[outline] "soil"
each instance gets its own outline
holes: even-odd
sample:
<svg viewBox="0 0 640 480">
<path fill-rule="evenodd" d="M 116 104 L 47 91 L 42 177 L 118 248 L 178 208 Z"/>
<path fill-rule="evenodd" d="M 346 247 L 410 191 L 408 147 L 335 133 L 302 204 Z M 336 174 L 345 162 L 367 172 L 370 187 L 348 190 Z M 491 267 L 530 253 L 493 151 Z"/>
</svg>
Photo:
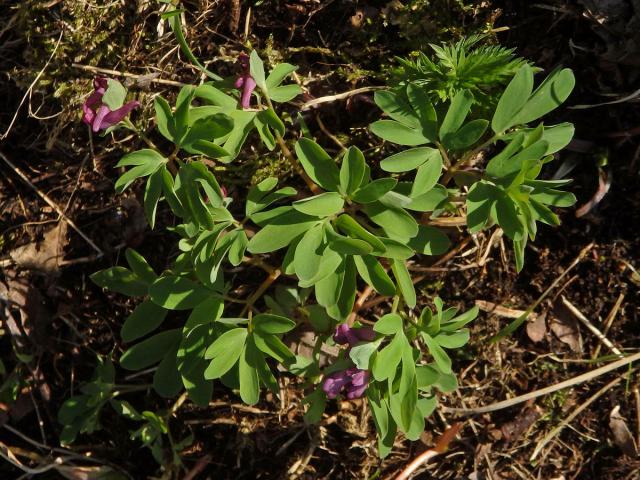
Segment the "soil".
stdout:
<svg viewBox="0 0 640 480">
<path fill-rule="evenodd" d="M 73 64 L 90 65 L 175 81 L 196 82 L 199 73 L 183 62 L 169 33 L 157 40 L 159 24 L 156 3 L 27 1 L 0 10 L 0 133 L 9 132 L 0 142 L 0 174 L 0 298 L 7 312 L 0 312 L 0 357 L 8 378 L 20 378 L 14 403 L 0 390 L 0 448 L 5 458 L 20 450 L 30 452 L 34 464 L 53 463 L 61 427 L 56 418 L 57 409 L 94 371 L 97 355 L 118 359 L 124 349 L 118 331 L 134 304 L 120 295 L 102 291 L 87 278 L 96 270 L 120 263 L 125 246 L 136 248 L 160 271 L 175 253 L 175 239 L 161 229 L 172 222 L 170 212 L 161 210 L 157 229 L 149 230 L 141 210 L 142 188 L 121 197 L 114 193 L 115 164 L 124 152 L 141 147 L 136 139 L 119 133 L 112 137 L 91 136 L 79 118 L 82 95 L 89 91 L 93 73 Z M 576 217 L 576 209 L 563 209 L 560 228 L 544 227 L 526 253 L 525 270 L 516 275 L 509 247 L 497 244 L 484 267 L 464 268 L 481 258 L 490 238 L 481 234 L 417 285 L 423 303 L 438 295 L 450 304 L 468 308 L 480 300 L 525 311 L 590 244 L 587 254 L 535 311 L 546 316 L 535 336 L 524 327 L 496 344 L 488 341 L 511 320 L 485 311 L 472 325 L 471 344 L 454 360 L 461 387 L 457 393 L 441 397 L 441 406 L 470 408 L 485 405 L 551 385 L 600 366 L 611 352 L 559 305 L 563 295 L 600 329 L 620 297 L 620 304 L 606 337 L 619 349 L 633 354 L 640 344 L 639 235 L 640 110 L 637 97 L 624 102 L 584 109 L 560 108 L 549 122 L 573 121 L 576 139 L 545 174 L 573 165 L 571 190 L 578 198 L 578 208 L 591 200 L 600 182 L 611 182 L 607 194 L 584 216 Z M 283 374 L 283 402 L 266 394 L 256 407 L 245 407 L 234 393 L 220 385 L 209 408 L 199 408 L 186 401 L 169 422 L 174 440 L 193 435 L 193 443 L 180 453 L 186 471 L 199 472 L 195 478 L 302 479 L 393 478 L 458 420 L 463 426 L 447 452 L 425 465 L 414 478 L 469 479 L 640 479 L 640 460 L 617 442 L 608 419 L 617 405 L 632 436 L 640 440 L 640 381 L 636 371 L 608 390 L 556 435 L 534 462 L 530 459 L 538 443 L 577 408 L 624 371 L 619 371 L 516 407 L 466 418 L 439 409 L 429 420 L 421 441 L 411 443 L 399 436 L 389 457 L 378 460 L 374 425 L 362 401 L 330 403 L 320 425 L 304 425 L 300 383 Z M 184 2 L 190 43 L 200 58 L 213 58 L 210 68 L 227 76 L 245 40 L 271 59 L 300 65 L 299 73 L 313 97 L 383 82 L 395 55 L 492 27 L 496 39 L 548 72 L 559 64 L 574 69 L 577 87 L 566 105 L 592 105 L 621 98 L 637 90 L 640 73 L 634 21 L 640 21 L 637 2 L 619 2 L 630 6 L 607 24 L 590 2 L 414 1 L 415 9 L 393 7 L 394 2 L 312 1 L 219 2 Z M 107 465 L 131 479 L 163 476 L 149 450 L 129 438 L 132 424 L 105 407 L 100 431 L 82 436 L 68 449 L 101 460 L 96 463 L 75 459 L 71 470 L 49 469 L 42 478 L 99 478 L 97 469 L 83 477 L 79 466 Z M 379 114 L 367 93 L 343 102 L 328 103 L 304 117 L 327 151 L 339 151 L 327 132 L 373 153 L 377 146 L 364 127 Z M 288 176 L 288 167 L 274 155 L 255 159 L 250 152 L 241 164 L 217 172 L 234 197 L 245 195 L 244 185 L 271 172 Z M 175 97 L 177 88 L 137 78 L 128 83 L 142 98 L 144 118 L 150 116 L 153 92 Z M 162 399 L 150 391 L 126 397 L 138 410 L 169 409 L 175 400 Z M 47 235 L 60 221 L 53 203 L 106 255 L 96 259 L 96 250 L 74 229 Z M 0 462 L 1 478 L 21 478 L 25 471 Z M 148 384 L 152 374 L 131 379 L 118 368 L 118 383 Z M 262 279 L 247 274 L 243 287 L 250 292 Z M 31 243 L 28 266 L 16 250 Z M 430 266 L 439 259 L 422 258 L 418 266 Z M 23 325 L 11 325 L 10 318 L 23 318 Z M 375 315 L 380 306 L 361 313 Z"/>
</svg>

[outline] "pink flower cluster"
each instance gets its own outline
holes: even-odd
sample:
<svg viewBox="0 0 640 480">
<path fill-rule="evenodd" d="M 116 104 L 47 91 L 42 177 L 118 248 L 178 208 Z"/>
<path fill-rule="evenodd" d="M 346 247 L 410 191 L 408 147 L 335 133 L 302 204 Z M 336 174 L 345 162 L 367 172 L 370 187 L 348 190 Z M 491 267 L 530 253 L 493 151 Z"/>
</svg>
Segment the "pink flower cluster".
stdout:
<svg viewBox="0 0 640 480">
<path fill-rule="evenodd" d="M 354 366 L 345 370 L 336 372 L 326 375 L 323 381 L 322 388 L 328 398 L 332 399 L 337 397 L 344 390 L 346 390 L 346 398 L 351 399 L 360 398 L 365 392 L 369 382 L 370 374 L 367 370 L 358 369 Z M 342 324 L 337 327 L 333 338 L 336 343 L 342 345 L 348 345 L 349 349 L 356 344 L 363 341 L 372 341 L 375 337 L 375 333 L 372 329 L 367 327 L 357 328 L 351 328 L 346 324 Z"/>
<path fill-rule="evenodd" d="M 139 101 L 133 101 L 126 103 L 121 107 L 115 110 L 111 110 L 107 105 L 101 101 L 108 87 L 108 80 L 103 77 L 96 77 L 94 80 L 94 91 L 87 99 L 83 105 L 83 122 L 91 127 L 93 132 L 104 130 L 120 122 L 134 109 L 140 106 Z"/>
<path fill-rule="evenodd" d="M 241 74 L 237 79 L 234 85 L 237 89 L 242 89 L 240 105 L 244 110 L 250 107 L 251 96 L 257 84 L 250 74 L 250 69 L 249 56 L 244 53 L 241 53 L 238 58 L 238 62 L 242 70 Z"/>
</svg>

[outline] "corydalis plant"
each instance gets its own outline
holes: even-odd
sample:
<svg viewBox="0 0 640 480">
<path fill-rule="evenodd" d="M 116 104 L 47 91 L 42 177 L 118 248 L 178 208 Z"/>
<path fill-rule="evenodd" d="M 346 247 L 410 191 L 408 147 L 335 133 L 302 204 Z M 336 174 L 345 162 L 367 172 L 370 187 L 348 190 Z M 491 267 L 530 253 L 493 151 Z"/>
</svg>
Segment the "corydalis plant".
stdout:
<svg viewBox="0 0 640 480">
<path fill-rule="evenodd" d="M 485 45 L 481 43 L 486 39 L 486 35 L 471 35 L 455 43 L 439 45 L 430 44 L 434 56 L 433 60 L 423 52 L 416 52 L 415 58 L 405 58 L 395 57 L 401 66 L 395 73 L 396 80 L 403 84 L 412 83 L 425 87 L 432 102 L 439 103 L 451 99 L 462 90 L 468 91 L 477 103 L 486 108 L 494 107 L 503 86 L 507 84 L 519 69 L 528 62 L 514 55 L 514 49 L 508 49 L 498 45 Z"/>
<path fill-rule="evenodd" d="M 319 421 L 327 400 L 342 395 L 350 399 L 366 395 L 378 430 L 382 456 L 391 450 L 397 430 L 416 440 L 437 403 L 436 392 L 451 392 L 457 385 L 451 353 L 469 341 L 467 324 L 477 316 L 477 308 L 459 314 L 436 298 L 434 311 L 420 304 L 410 266 L 424 257 L 443 254 L 450 248 L 447 234 L 430 223 L 435 217 L 465 213 L 470 235 L 498 225 L 515 244 L 517 269 L 522 269 L 527 239 L 534 239 L 538 222 L 557 224 L 557 216 L 547 207 L 571 205 L 574 196 L 559 189 L 564 182 L 539 180 L 543 165 L 572 138 L 572 125 L 528 125 L 562 104 L 574 85 L 570 70 L 556 70 L 534 90 L 534 70 L 523 64 L 502 95 L 489 119 L 473 118 L 474 100 L 470 90 L 461 89 L 436 112 L 425 85 L 409 82 L 401 89 L 376 93 L 375 100 L 387 117 L 371 124 L 372 133 L 401 148 L 387 158 L 368 158 L 353 145 L 335 159 L 311 138 L 295 136 L 290 139 L 273 103 L 287 101 L 300 92 L 298 85 L 281 85 L 296 67 L 286 64 L 275 65 L 268 75 L 257 52 L 251 52 L 242 87 L 253 78 L 257 109 L 245 110 L 247 94 L 212 81 L 180 90 L 173 108 L 159 96 L 154 104 L 158 133 L 174 144 L 173 154 L 150 148 L 127 154 L 117 165 L 132 167 L 115 182 L 119 192 L 145 177 L 144 207 L 152 227 L 158 208 L 169 208 L 176 222 L 168 229 L 177 241 L 176 257 L 158 273 L 133 249 L 126 252 L 128 267 L 114 266 L 91 276 L 98 285 L 141 300 L 122 326 L 121 337 L 129 345 L 119 362 L 125 370 L 141 370 L 156 365 L 153 387 L 161 396 L 174 397 L 184 390 L 195 404 L 208 405 L 217 380 L 238 392 L 244 402 L 255 405 L 264 386 L 279 396 L 278 369 L 303 377 L 313 388 L 307 396 L 306 421 Z M 255 130 L 267 151 L 278 147 L 301 178 L 293 187 L 271 177 L 249 188 L 245 195 L 225 196 L 209 164 L 211 160 L 227 163 L 242 155 L 244 140 Z M 352 321 L 363 313 L 354 306 L 358 290 L 365 286 L 390 301 L 389 311 L 378 317 L 366 313 L 359 318 L 373 326 L 354 328 Z M 304 324 L 317 333 L 316 348 L 311 356 L 297 355 L 282 340 Z M 246 270 L 251 279 L 261 275 L 263 282 L 244 298 L 234 298 L 235 276 L 225 274 L 228 265 Z M 318 353 L 335 331 L 334 342 L 345 346 L 323 371 Z M 181 324 L 163 327 L 168 311 L 183 312 Z M 287 295 L 275 288 L 275 297 L 266 294 L 277 281 L 288 286 Z M 467 170 L 481 152 L 486 152 L 490 161 Z"/>
</svg>

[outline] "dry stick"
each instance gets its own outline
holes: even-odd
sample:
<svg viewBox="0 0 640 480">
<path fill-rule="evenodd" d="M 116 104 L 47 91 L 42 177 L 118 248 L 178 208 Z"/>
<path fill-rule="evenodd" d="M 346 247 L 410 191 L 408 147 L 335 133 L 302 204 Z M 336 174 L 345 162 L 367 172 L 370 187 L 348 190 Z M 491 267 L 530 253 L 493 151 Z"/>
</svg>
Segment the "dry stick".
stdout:
<svg viewBox="0 0 640 480">
<path fill-rule="evenodd" d="M 22 106 L 26 100 L 29 96 L 32 90 L 37 83 L 55 55 L 57 51 L 64 34 L 64 30 L 62 30 L 55 46 L 49 58 L 43 67 L 30 85 L 22 98 L 10 123 L 7 129 L 0 137 L 0 141 L 5 139 L 9 134 L 18 116 L 20 110 Z"/>
<path fill-rule="evenodd" d="M 456 413 L 464 415 L 472 415 L 496 411 L 510 407 L 566 388 L 574 386 L 593 379 L 627 365 L 635 361 L 640 360 L 640 351 L 634 354 L 599 368 L 580 375 L 548 387 L 531 392 L 517 397 L 492 404 L 487 406 L 467 409 L 463 408 L 459 408 L 443 407 L 443 411 L 451 413 Z"/>
<path fill-rule="evenodd" d="M 415 471 L 423 464 L 432 458 L 447 451 L 449 445 L 458 433 L 462 426 L 462 423 L 458 422 L 444 432 L 438 439 L 435 447 L 424 452 L 411 462 L 399 475 L 395 477 L 395 480 L 408 480 Z"/>
<path fill-rule="evenodd" d="M 503 329 L 494 337 L 492 341 L 496 341 L 505 336 L 508 335 L 517 329 L 540 304 L 561 281 L 572 269 L 576 267 L 581 260 L 585 257 L 590 250 L 594 247 L 595 243 L 593 242 L 582 249 L 578 255 L 573 261 L 565 270 L 542 294 L 534 303 L 527 308 L 523 315 Z"/>
<path fill-rule="evenodd" d="M 568 308 L 573 314 L 577 318 L 606 346 L 616 355 L 619 357 L 623 356 L 620 350 L 616 347 L 613 344 L 608 338 L 583 315 L 581 311 L 576 308 L 564 295 L 561 295 L 561 299 L 564 306 Z"/>
<path fill-rule="evenodd" d="M 324 103 L 332 102 L 345 99 L 349 97 L 360 93 L 364 93 L 374 91 L 386 88 L 386 87 L 369 86 L 360 88 L 338 94 L 320 97 L 306 102 L 300 106 L 300 111 L 306 110 L 313 106 L 315 106 Z"/>
<path fill-rule="evenodd" d="M 98 253 L 99 257 L 104 256 L 104 252 L 85 234 L 80 229 L 63 211 L 59 206 L 44 193 L 39 190 L 29 179 L 27 175 L 16 166 L 0 151 L 0 157 L 8 166 L 12 168 L 19 177 L 31 188 L 50 206 L 57 212 L 60 217 L 64 220 Z"/>
<path fill-rule="evenodd" d="M 624 378 L 638 368 L 635 368 L 613 380 L 603 387 L 586 401 L 583 403 L 537 444 L 530 458 L 530 462 L 533 462 L 543 449 L 554 437 L 558 435 L 563 428 L 569 424 L 583 411 L 596 400 L 609 390 L 620 382 Z"/>
<path fill-rule="evenodd" d="M 242 317 L 252 308 L 254 304 L 263 294 L 275 281 L 281 274 L 281 269 L 274 269 L 268 276 L 254 293 L 248 300 L 240 315 Z"/>
<path fill-rule="evenodd" d="M 172 86 L 181 87 L 188 85 L 181 82 L 156 78 L 153 78 L 153 74 L 140 75 L 127 72 L 108 69 L 75 63 L 73 63 L 72 67 L 89 72 L 114 76 L 119 76 L 129 78 L 139 79 L 153 83 L 163 84 Z"/>
<path fill-rule="evenodd" d="M 607 335 L 612 324 L 625 298 L 625 294 L 621 293 L 618 297 L 612 309 L 606 319 L 604 323 L 604 327 L 603 334 L 605 336 Z M 596 347 L 591 359 L 597 358 L 601 348 L 601 342 Z M 640 429 L 640 423 L 639 426 Z"/>
</svg>

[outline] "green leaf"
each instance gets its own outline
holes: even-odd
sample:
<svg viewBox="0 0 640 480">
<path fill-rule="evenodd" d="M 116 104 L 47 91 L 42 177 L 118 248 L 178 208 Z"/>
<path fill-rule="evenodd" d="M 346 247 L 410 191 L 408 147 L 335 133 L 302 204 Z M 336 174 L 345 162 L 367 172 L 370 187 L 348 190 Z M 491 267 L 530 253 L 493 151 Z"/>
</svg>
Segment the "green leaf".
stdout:
<svg viewBox="0 0 640 480">
<path fill-rule="evenodd" d="M 360 256 L 353 257 L 359 274 L 365 281 L 369 285 L 373 287 L 378 294 L 385 296 L 391 296 L 395 294 L 396 289 L 395 285 L 378 260 L 374 257 L 370 255 Z"/>
<path fill-rule="evenodd" d="M 412 129 L 417 129 L 421 128 L 420 120 L 409 103 L 403 98 L 390 91 L 376 91 L 374 94 L 374 101 L 382 110 L 394 120 Z"/>
<path fill-rule="evenodd" d="M 123 355 L 120 360 L 120 365 L 127 370 L 140 370 L 148 367 L 160 361 L 180 340 L 182 336 L 182 329 L 174 329 L 159 333 L 129 348 Z"/>
<path fill-rule="evenodd" d="M 411 192 L 410 196 L 415 198 L 428 192 L 433 189 L 441 175 L 443 163 L 439 150 L 434 150 L 429 157 L 426 163 L 422 164 L 417 170 L 415 179 L 411 188 Z"/>
<path fill-rule="evenodd" d="M 327 396 L 321 388 L 317 388 L 314 392 L 308 395 L 303 399 L 303 403 L 309 404 L 309 407 L 304 415 L 304 420 L 306 424 L 313 424 L 319 422 L 322 418 L 326 405 Z"/>
<path fill-rule="evenodd" d="M 229 261 L 233 266 L 237 266 L 241 264 L 249 241 L 246 234 L 244 230 L 236 230 L 234 233 L 234 240 L 229 250 L 228 255 Z"/>
<path fill-rule="evenodd" d="M 362 209 L 370 219 L 376 224 L 383 228 L 390 237 L 407 240 L 418 234 L 418 226 L 415 219 L 403 209 L 388 208 L 380 203 L 372 203 L 367 205 Z"/>
<path fill-rule="evenodd" d="M 329 248 L 338 253 L 344 255 L 367 255 L 373 251 L 373 247 L 367 242 L 363 240 L 335 235 L 337 236 L 330 241 Z"/>
<path fill-rule="evenodd" d="M 292 362 L 295 358 L 295 356 L 277 336 L 272 334 L 260 333 L 262 332 L 256 330 L 252 336 L 254 342 L 258 349 L 281 363 Z"/>
<path fill-rule="evenodd" d="M 498 223 L 508 237 L 514 240 L 521 240 L 526 233 L 525 227 L 520 220 L 516 207 L 512 199 L 507 194 L 503 194 L 497 197 L 497 200 L 495 204 L 496 218 Z"/>
<path fill-rule="evenodd" d="M 157 116 L 155 116 L 158 129 L 163 136 L 170 141 L 173 141 L 175 130 L 173 115 L 170 107 L 166 100 L 163 97 L 157 96 L 154 101 L 154 108 Z"/>
<path fill-rule="evenodd" d="M 128 316 L 123 325 L 120 332 L 121 337 L 124 342 L 131 342 L 146 335 L 155 330 L 162 324 L 167 315 L 168 311 L 148 300 L 146 300 L 137 306 L 133 312 Z"/>
<path fill-rule="evenodd" d="M 448 135 L 453 134 L 459 130 L 467 116 L 473 103 L 473 97 L 468 90 L 460 90 L 452 100 L 450 106 L 440 127 L 439 137 L 444 140 Z"/>
<path fill-rule="evenodd" d="M 357 203 L 364 204 L 372 203 L 378 200 L 397 185 L 397 180 L 392 178 L 380 178 L 363 186 L 355 192 L 355 194 L 351 195 L 352 200 Z"/>
<path fill-rule="evenodd" d="M 449 349 L 461 348 L 463 346 L 468 343 L 470 336 L 468 329 L 464 329 L 454 332 L 445 332 L 438 334 L 435 338 L 435 340 L 441 347 Z"/>
<path fill-rule="evenodd" d="M 412 195 L 412 200 L 410 204 L 405 207 L 404 209 L 421 212 L 428 212 L 433 211 L 439 208 L 442 208 L 448 199 L 448 190 L 440 185 L 435 185 L 432 189 L 425 193 L 420 194 L 414 197 Z"/>
<path fill-rule="evenodd" d="M 169 310 L 188 310 L 193 308 L 215 294 L 200 284 L 186 278 L 172 275 L 168 275 L 159 278 L 149 287 L 149 294 L 152 301 L 157 304 Z"/>
<path fill-rule="evenodd" d="M 496 110 L 492 119 L 492 130 L 496 133 L 500 133 L 517 124 L 526 122 L 517 122 L 517 115 L 530 98 L 533 88 L 533 72 L 531 68 L 528 64 L 524 64 L 518 71 L 509 84 L 500 98 Z"/>
<path fill-rule="evenodd" d="M 302 280 L 310 280 L 316 275 L 319 269 L 324 249 L 323 240 L 324 236 L 322 224 L 319 224 L 308 230 L 297 245 L 294 256 L 293 265 L 297 276 Z"/>
<path fill-rule="evenodd" d="M 338 168 L 335 163 L 327 153 L 316 143 L 309 139 L 303 137 L 298 140 L 295 146 L 297 156 L 305 171 L 313 181 L 326 190 L 331 191 L 337 191 L 340 183 L 340 176 Z"/>
<path fill-rule="evenodd" d="M 283 63 L 276 65 L 270 73 L 266 80 L 266 84 L 271 93 L 273 88 L 278 87 L 282 82 L 286 78 L 298 69 L 298 67 L 287 63 Z"/>
<path fill-rule="evenodd" d="M 102 103 L 108 106 L 110 110 L 114 111 L 118 109 L 123 106 L 126 97 L 127 91 L 122 84 L 118 81 L 114 79 L 107 79 L 107 88 L 101 99 Z"/>
<path fill-rule="evenodd" d="M 404 262 L 394 259 L 391 266 L 393 273 L 406 304 L 410 308 L 415 308 L 417 301 L 416 295 L 411 276 Z"/>
<path fill-rule="evenodd" d="M 539 191 L 535 191 L 530 194 L 530 199 L 541 203 L 558 207 L 569 207 L 574 205 L 577 201 L 575 195 L 571 193 L 553 189 L 546 189 Z"/>
<path fill-rule="evenodd" d="M 337 228 L 345 234 L 355 238 L 360 239 L 370 244 L 377 251 L 385 251 L 385 244 L 380 241 L 377 237 L 369 232 L 350 216 L 345 214 L 338 217 L 338 218 L 335 222 L 336 229 Z"/>
<path fill-rule="evenodd" d="M 166 354 L 158 365 L 153 377 L 153 389 L 161 396 L 167 398 L 173 398 L 182 390 L 183 386 L 182 379 L 177 367 L 177 360 L 176 356 L 179 343 L 177 340 L 175 344 Z"/>
<path fill-rule="evenodd" d="M 357 368 L 363 370 L 369 370 L 370 366 L 370 360 L 372 356 L 378 349 L 383 339 L 379 339 L 375 341 L 363 342 L 349 348 L 349 356 Z"/>
<path fill-rule="evenodd" d="M 435 141 L 437 137 L 437 118 L 435 110 L 424 88 L 412 83 L 407 86 L 407 97 L 413 109 L 418 115 L 422 129 L 422 134 L 431 142 Z"/>
<path fill-rule="evenodd" d="M 374 255 L 379 256 L 386 258 L 391 258 L 399 260 L 405 260 L 412 257 L 414 255 L 414 251 L 403 243 L 396 240 L 391 239 L 383 237 L 377 237 L 382 242 L 384 246 L 384 250 L 380 252 L 375 250 Z"/>
<path fill-rule="evenodd" d="M 229 113 L 234 122 L 234 128 L 222 145 L 225 150 L 229 152 L 229 156 L 217 159 L 219 161 L 223 163 L 229 163 L 235 159 L 239 153 L 246 139 L 254 126 L 254 120 L 256 116 L 256 112 L 240 110 L 234 110 Z"/>
<path fill-rule="evenodd" d="M 187 85 L 188 86 L 183 86 L 178 94 L 176 101 L 176 107 L 174 115 L 174 119 L 175 135 L 173 140 L 176 145 L 182 145 L 182 142 L 189 127 L 189 112 L 191 101 L 193 97 L 195 88 L 193 86 Z"/>
<path fill-rule="evenodd" d="M 325 217 L 337 214 L 341 211 L 344 205 L 344 201 L 340 194 L 336 192 L 326 192 L 318 195 L 293 202 L 292 207 L 296 210 L 305 214 L 318 217 Z"/>
<path fill-rule="evenodd" d="M 430 147 L 419 147 L 406 150 L 386 158 L 381 161 L 380 165 L 383 170 L 389 172 L 404 172 L 412 170 L 422 165 L 435 155 L 439 155 L 438 150 Z"/>
<path fill-rule="evenodd" d="M 213 379 L 220 378 L 232 368 L 237 362 L 240 356 L 247 337 L 247 328 L 234 328 L 224 333 L 213 342 L 206 350 L 204 356 L 205 359 L 212 359 L 209 365 L 204 372 L 204 378 L 209 379 Z"/>
<path fill-rule="evenodd" d="M 222 107 L 228 110 L 234 110 L 238 103 L 236 99 L 224 93 L 220 90 L 209 84 L 202 84 L 197 87 L 194 92 L 194 95 L 207 101 L 211 104 Z"/>
<path fill-rule="evenodd" d="M 525 124 L 540 118 L 551 111 L 555 109 L 565 101 L 572 91 L 575 85 L 575 78 L 571 69 L 555 69 L 540 85 L 533 93 L 517 115 L 513 120 L 514 124 Z"/>
<path fill-rule="evenodd" d="M 357 288 L 356 279 L 356 272 L 355 264 L 352 257 L 346 257 L 344 261 L 344 275 L 340 292 L 335 306 L 329 307 L 328 312 L 331 317 L 340 321 L 346 319 L 352 311 L 354 306 Z"/>
<path fill-rule="evenodd" d="M 360 150 L 356 147 L 349 147 L 349 149 L 345 152 L 342 163 L 339 175 L 340 183 L 340 190 L 343 194 L 350 195 L 354 193 L 360 186 L 363 180 L 365 171 L 365 161 L 364 156 Z"/>
<path fill-rule="evenodd" d="M 444 373 L 451 373 L 451 360 L 447 354 L 441 346 L 437 342 L 434 338 L 427 334 L 423 332 L 422 336 L 428 348 L 430 353 L 433 357 L 439 369 Z"/>
<path fill-rule="evenodd" d="M 277 315 L 269 314 L 259 314 L 254 317 L 252 322 L 256 331 L 266 334 L 280 334 L 288 332 L 296 326 L 296 322 L 288 318 Z"/>
<path fill-rule="evenodd" d="M 526 166 L 527 162 L 536 161 L 540 161 L 548 148 L 547 142 L 543 140 L 539 140 L 516 154 L 509 158 L 499 155 L 493 158 L 488 164 L 486 170 L 488 175 L 498 178 L 506 177 L 519 172 Z"/>
<path fill-rule="evenodd" d="M 240 395 L 243 401 L 249 405 L 255 405 L 259 400 L 259 396 L 260 392 L 259 387 L 259 379 L 257 371 L 255 367 L 251 365 L 252 354 L 251 349 L 255 347 L 253 343 L 247 342 L 243 348 L 239 360 L 239 369 Z"/>
<path fill-rule="evenodd" d="M 388 379 L 394 380 L 397 368 L 401 360 L 404 347 L 406 340 L 403 334 L 394 335 L 394 339 L 377 354 L 373 363 L 372 374 L 377 381 L 382 381 Z"/>
<path fill-rule="evenodd" d="M 319 223 L 317 218 L 309 216 L 292 209 L 274 218 L 249 241 L 248 249 L 252 254 L 266 253 L 278 250 L 287 246 L 297 237 Z"/>
<path fill-rule="evenodd" d="M 111 268 L 99 271 L 90 276 L 91 280 L 99 286 L 124 295 L 133 297 L 146 295 L 148 291 L 148 286 L 146 282 L 131 271 L 123 267 L 116 266 Z"/>
<path fill-rule="evenodd" d="M 279 86 L 269 90 L 269 95 L 272 101 L 276 102 L 281 103 L 287 102 L 291 100 L 302 93 L 302 89 L 299 85 L 295 84 L 289 84 L 291 85 Z"/>
<path fill-rule="evenodd" d="M 154 150 L 148 149 L 144 149 L 125 155 L 118 163 L 115 167 L 131 166 L 135 166 L 117 179 L 115 186 L 116 193 L 121 193 L 128 188 L 135 179 L 152 174 L 168 161 Z"/>
<path fill-rule="evenodd" d="M 132 271 L 141 279 L 148 284 L 153 283 L 157 278 L 157 276 L 144 258 L 137 252 L 130 248 L 125 249 L 125 256 Z"/>
<path fill-rule="evenodd" d="M 392 314 L 387 314 L 378 319 L 373 326 L 373 330 L 384 335 L 394 335 L 397 333 L 402 332 L 403 328 L 403 321 L 401 316 L 395 313 L 390 313 Z"/>
<path fill-rule="evenodd" d="M 258 87 L 260 87 L 264 92 L 268 89 L 266 84 L 265 75 L 264 64 L 255 50 L 252 50 L 250 56 L 249 60 L 250 68 L 250 75 L 255 81 Z"/>
<path fill-rule="evenodd" d="M 467 123 L 456 132 L 448 135 L 443 139 L 443 143 L 446 148 L 450 150 L 463 150 L 470 147 L 480 140 L 487 128 L 489 123 L 487 120 L 477 119 Z"/>
<path fill-rule="evenodd" d="M 148 177 L 144 194 L 144 209 L 147 220 L 151 229 L 155 228 L 155 222 L 157 206 L 163 189 L 163 172 L 161 167 Z"/>
<path fill-rule="evenodd" d="M 425 137 L 421 131 L 407 126 L 394 120 L 378 120 L 369 126 L 371 132 L 387 141 L 401 145 L 414 146 L 426 144 L 431 142 L 431 140 Z"/>
<path fill-rule="evenodd" d="M 477 233 L 487 226 L 493 207 L 501 193 L 498 188 L 483 181 L 474 184 L 469 191 L 467 198 L 467 225 L 469 233 Z"/>
<path fill-rule="evenodd" d="M 423 225 L 419 225 L 418 235 L 408 241 L 408 246 L 417 252 L 428 255 L 440 255 L 446 252 L 450 245 L 449 239 L 445 233 L 435 227 Z"/>
</svg>

